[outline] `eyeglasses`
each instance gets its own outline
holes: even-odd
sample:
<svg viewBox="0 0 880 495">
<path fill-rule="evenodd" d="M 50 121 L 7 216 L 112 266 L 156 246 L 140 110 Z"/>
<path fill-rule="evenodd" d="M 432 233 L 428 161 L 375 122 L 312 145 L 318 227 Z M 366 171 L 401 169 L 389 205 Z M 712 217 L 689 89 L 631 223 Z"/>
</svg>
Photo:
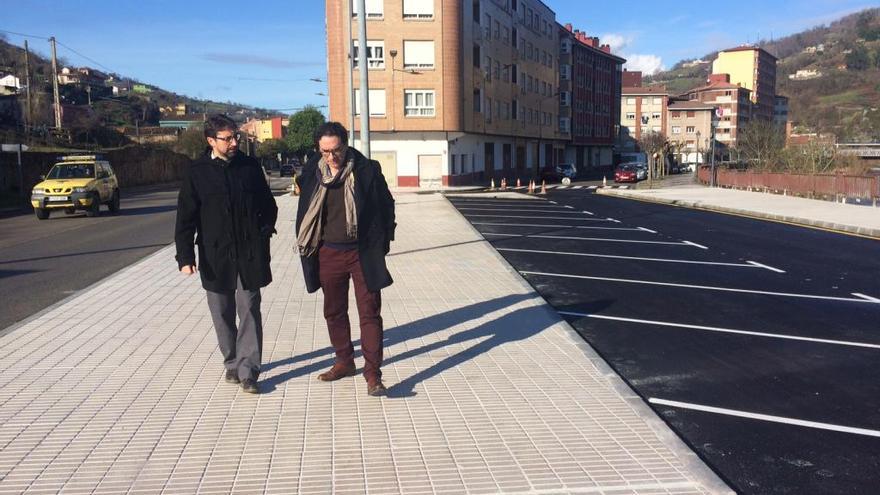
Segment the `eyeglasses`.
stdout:
<svg viewBox="0 0 880 495">
<path fill-rule="evenodd" d="M 324 149 L 319 150 L 322 156 L 327 157 L 332 155 L 338 158 L 339 157 L 343 156 L 347 149 L 346 145 L 332 150 L 322 150 Z"/>
<path fill-rule="evenodd" d="M 219 141 L 223 141 L 227 143 L 228 144 L 234 140 L 234 141 L 239 142 L 241 139 L 241 134 L 239 133 L 234 133 L 229 136 L 224 137 L 214 136 L 214 139 Z"/>
</svg>

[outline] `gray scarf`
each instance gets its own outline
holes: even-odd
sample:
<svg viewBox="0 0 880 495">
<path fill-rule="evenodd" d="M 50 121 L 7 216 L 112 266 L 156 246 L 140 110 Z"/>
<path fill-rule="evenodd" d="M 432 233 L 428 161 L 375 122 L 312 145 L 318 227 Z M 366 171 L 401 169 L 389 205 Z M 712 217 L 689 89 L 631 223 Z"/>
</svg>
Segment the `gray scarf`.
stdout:
<svg viewBox="0 0 880 495">
<path fill-rule="evenodd" d="M 323 156 L 319 161 L 317 170 L 321 180 L 316 183 L 308 209 L 303 218 L 297 240 L 297 248 L 301 256 L 308 257 L 317 252 L 323 237 L 323 219 L 327 192 L 327 188 L 343 183 L 346 218 L 346 233 L 353 238 L 357 238 L 357 215 L 354 197 L 354 175 L 353 170 L 355 161 L 353 152 L 349 149 L 346 154 L 345 167 L 334 176 Z"/>
</svg>

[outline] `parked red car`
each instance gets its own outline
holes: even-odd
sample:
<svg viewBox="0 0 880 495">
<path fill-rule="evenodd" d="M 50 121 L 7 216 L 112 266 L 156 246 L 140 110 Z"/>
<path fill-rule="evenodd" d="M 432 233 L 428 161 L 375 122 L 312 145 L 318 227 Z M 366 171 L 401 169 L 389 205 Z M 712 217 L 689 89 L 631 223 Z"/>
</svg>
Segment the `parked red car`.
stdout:
<svg viewBox="0 0 880 495">
<path fill-rule="evenodd" d="M 628 164 L 623 164 L 616 169 L 614 175 L 614 182 L 637 182 L 638 180 L 637 170 L 635 166 Z"/>
</svg>

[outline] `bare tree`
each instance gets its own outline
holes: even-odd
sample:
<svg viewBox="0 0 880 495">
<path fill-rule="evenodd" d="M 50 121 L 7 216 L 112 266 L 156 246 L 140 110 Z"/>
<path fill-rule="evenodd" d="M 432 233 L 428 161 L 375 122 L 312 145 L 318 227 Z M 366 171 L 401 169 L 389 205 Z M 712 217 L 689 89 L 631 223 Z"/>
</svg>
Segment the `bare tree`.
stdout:
<svg viewBox="0 0 880 495">
<path fill-rule="evenodd" d="M 652 183 L 653 178 L 657 176 L 657 171 L 665 161 L 666 138 L 660 133 L 651 131 L 642 134 L 638 140 L 639 147 L 648 155 L 648 173 L 649 183 Z"/>
<path fill-rule="evenodd" d="M 781 153 L 785 145 L 785 136 L 783 130 L 770 121 L 760 120 L 754 120 L 739 130 L 737 138 L 737 149 L 745 159 L 749 161 L 750 166 L 763 170 L 771 170 L 780 163 Z"/>
</svg>

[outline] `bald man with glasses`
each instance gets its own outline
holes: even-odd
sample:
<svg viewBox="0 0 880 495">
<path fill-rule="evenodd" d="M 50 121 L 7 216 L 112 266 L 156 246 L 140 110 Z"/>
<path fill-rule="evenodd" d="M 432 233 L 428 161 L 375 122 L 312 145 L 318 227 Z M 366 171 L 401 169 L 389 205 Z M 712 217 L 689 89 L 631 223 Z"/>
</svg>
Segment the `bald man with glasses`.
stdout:
<svg viewBox="0 0 880 495">
<path fill-rule="evenodd" d="M 175 234 L 178 268 L 185 276 L 199 272 L 224 362 L 226 382 L 240 385 L 245 393 L 259 393 L 258 380 L 261 364 L 263 332 L 260 304 L 261 298 L 260 290 L 272 281 L 270 266 L 270 237 L 275 231 L 277 207 L 261 167 L 254 159 L 238 152 L 239 136 L 235 122 L 225 115 L 213 115 L 205 123 L 204 132 L 208 147 L 204 155 L 192 163 L 183 179 L 179 195 Z M 194 246 L 198 244 L 198 258 Z M 239 320 L 236 326 L 236 312 Z"/>
</svg>

